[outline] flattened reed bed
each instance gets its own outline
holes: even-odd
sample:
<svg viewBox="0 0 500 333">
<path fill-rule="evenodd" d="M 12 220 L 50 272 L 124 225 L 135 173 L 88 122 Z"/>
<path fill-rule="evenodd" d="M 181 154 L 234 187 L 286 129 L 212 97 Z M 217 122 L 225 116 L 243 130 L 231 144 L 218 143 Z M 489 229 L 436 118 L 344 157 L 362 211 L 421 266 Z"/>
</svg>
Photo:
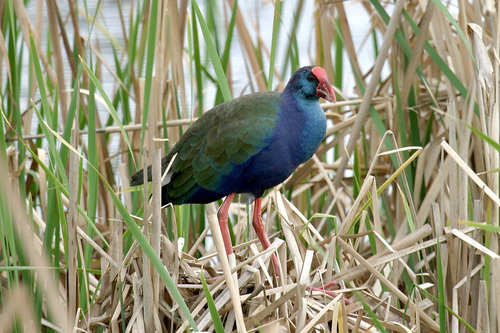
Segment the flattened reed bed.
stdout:
<svg viewBox="0 0 500 333">
<path fill-rule="evenodd" d="M 489 1 L 460 1 L 455 8 L 436 1 L 355 2 L 367 16 L 367 34 L 360 45 L 354 36 L 352 2 L 315 2 L 313 11 L 304 10 L 310 3 L 302 1 L 266 4 L 273 12 L 273 37 L 257 16 L 252 19 L 241 1 L 175 2 L 146 1 L 125 5 L 118 2 L 120 39 L 108 29 L 100 6 L 92 13 L 86 3 L 68 2 L 67 16 L 60 2 L 38 0 L 33 18 L 21 1 L 9 0 L 0 4 L 1 29 L 0 38 L 0 129 L 0 240 L 0 331 L 171 332 L 197 331 L 336 332 L 499 332 L 500 317 L 495 309 L 500 304 L 499 217 L 499 45 L 499 6 Z M 159 208 L 159 171 L 152 186 L 138 190 L 129 188 L 129 174 L 160 157 L 207 107 L 207 90 L 216 85 L 215 104 L 234 96 L 237 83 L 248 82 L 245 92 L 279 88 L 304 60 L 324 67 L 336 87 L 339 103 L 323 105 L 329 122 L 326 138 L 314 157 L 300 167 L 285 183 L 268 192 L 263 200 L 264 219 L 273 245 L 263 252 L 249 224 L 251 213 L 244 197 L 230 207 L 235 256 L 217 256 L 222 245 L 215 225 L 217 204 Z M 362 61 L 367 43 L 374 45 L 375 55 L 368 71 Z M 279 258 L 281 273 L 277 278 L 269 261 L 273 252 Z M 109 42 L 113 51 L 109 57 L 101 53 L 100 44 Z M 352 72 L 354 87 L 343 87 L 345 73 Z M 114 87 L 110 92 L 103 88 L 104 77 L 113 77 Z M 236 47 L 243 51 L 243 63 L 233 56 Z M 309 38 L 298 37 L 309 27 Z M 102 33 L 96 41 L 95 28 Z"/>
</svg>

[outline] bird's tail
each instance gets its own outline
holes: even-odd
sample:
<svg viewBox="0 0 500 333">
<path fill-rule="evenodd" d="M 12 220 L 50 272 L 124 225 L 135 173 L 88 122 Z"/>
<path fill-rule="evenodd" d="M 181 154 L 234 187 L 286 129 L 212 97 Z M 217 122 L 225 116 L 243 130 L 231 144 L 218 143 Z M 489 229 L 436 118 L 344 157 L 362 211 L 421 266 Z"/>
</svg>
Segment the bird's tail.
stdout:
<svg viewBox="0 0 500 333">
<path fill-rule="evenodd" d="M 131 186 L 135 186 L 140 185 L 144 183 L 144 171 L 142 168 L 141 170 L 132 175 L 130 179 L 130 184 Z M 147 173 L 150 174 L 150 172 Z M 148 171 L 150 171 L 149 169 Z M 150 170 L 150 167 L 149 168 Z"/>
</svg>

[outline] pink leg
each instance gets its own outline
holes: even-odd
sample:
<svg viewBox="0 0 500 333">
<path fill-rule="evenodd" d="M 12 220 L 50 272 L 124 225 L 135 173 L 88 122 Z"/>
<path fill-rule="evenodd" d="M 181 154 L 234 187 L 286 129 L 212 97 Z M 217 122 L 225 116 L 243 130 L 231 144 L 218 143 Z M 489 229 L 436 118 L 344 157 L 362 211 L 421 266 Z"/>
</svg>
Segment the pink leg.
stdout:
<svg viewBox="0 0 500 333">
<path fill-rule="evenodd" d="M 225 199 L 223 203 L 220 207 L 217 214 L 219 222 L 219 224 L 223 239 L 226 252 L 227 255 L 233 253 L 233 249 L 228 226 L 228 211 L 231 203 L 234 198 L 236 193 L 230 193 Z"/>
<path fill-rule="evenodd" d="M 261 206 L 262 198 L 260 197 L 255 199 L 254 206 L 253 226 L 260 241 L 265 250 L 271 245 L 271 244 L 265 231 L 265 227 L 262 221 L 261 214 Z M 272 260 L 276 276 L 280 275 L 279 274 L 279 267 L 277 259 L 275 255 L 276 254 L 272 254 Z"/>
</svg>

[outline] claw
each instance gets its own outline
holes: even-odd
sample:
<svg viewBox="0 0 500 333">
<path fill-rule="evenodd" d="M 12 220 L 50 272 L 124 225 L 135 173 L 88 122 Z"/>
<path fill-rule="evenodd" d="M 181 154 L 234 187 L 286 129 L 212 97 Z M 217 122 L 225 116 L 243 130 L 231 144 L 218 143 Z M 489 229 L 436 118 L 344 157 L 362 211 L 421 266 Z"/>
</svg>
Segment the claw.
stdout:
<svg viewBox="0 0 500 333">
<path fill-rule="evenodd" d="M 339 294 L 333 291 L 327 290 L 326 289 L 332 286 L 334 286 L 338 285 L 338 283 L 334 281 L 324 285 L 324 287 L 320 288 L 318 287 L 308 286 L 307 285 L 306 290 L 311 291 L 316 291 L 321 292 L 334 298 L 338 296 L 339 296 Z M 345 305 L 349 305 L 353 303 L 348 299 L 344 297 L 344 301 Z"/>
</svg>

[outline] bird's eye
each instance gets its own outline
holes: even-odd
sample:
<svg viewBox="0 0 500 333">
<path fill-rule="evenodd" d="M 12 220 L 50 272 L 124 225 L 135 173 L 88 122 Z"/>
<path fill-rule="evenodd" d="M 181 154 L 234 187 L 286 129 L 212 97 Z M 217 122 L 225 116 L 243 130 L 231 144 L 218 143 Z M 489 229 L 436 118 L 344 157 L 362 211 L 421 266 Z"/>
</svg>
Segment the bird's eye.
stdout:
<svg viewBox="0 0 500 333">
<path fill-rule="evenodd" d="M 311 74 L 311 75 L 308 76 L 307 80 L 311 82 L 313 82 L 317 80 L 315 76 Z"/>
</svg>

